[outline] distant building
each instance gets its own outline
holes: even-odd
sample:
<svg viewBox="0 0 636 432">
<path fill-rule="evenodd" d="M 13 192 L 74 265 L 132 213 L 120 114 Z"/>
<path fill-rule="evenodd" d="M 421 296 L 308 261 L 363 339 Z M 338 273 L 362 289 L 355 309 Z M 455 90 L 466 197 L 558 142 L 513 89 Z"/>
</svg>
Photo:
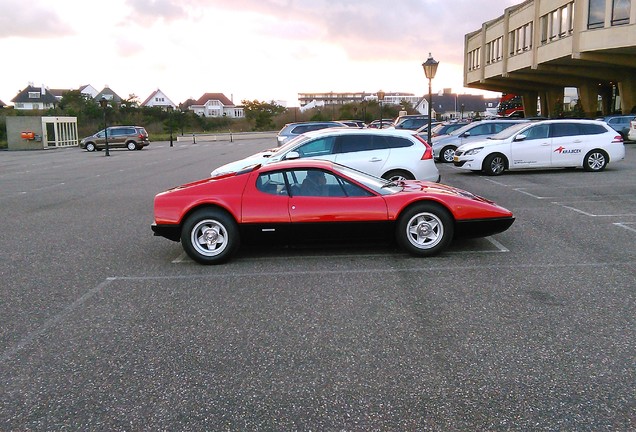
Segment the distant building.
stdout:
<svg viewBox="0 0 636 432">
<path fill-rule="evenodd" d="M 79 88 L 80 93 L 89 96 L 94 100 L 99 93 L 99 91 L 89 84 L 90 85 L 81 85 Z"/>
<path fill-rule="evenodd" d="M 170 106 L 175 109 L 178 106 L 172 102 L 160 89 L 155 90 L 141 105 L 143 107 L 159 107 L 165 109 Z"/>
<path fill-rule="evenodd" d="M 347 92 L 341 93 L 333 92 L 323 93 L 299 93 L 298 96 L 301 111 L 303 111 L 314 108 L 330 106 L 361 103 L 365 101 L 373 100 L 377 100 L 377 93 L 355 92 Z M 384 98 L 383 103 L 389 105 L 399 105 L 404 101 L 409 103 L 414 107 L 424 104 L 426 110 L 428 106 L 426 101 L 422 101 L 422 97 L 413 95 L 412 93 L 392 92 L 386 92 Z"/>
<path fill-rule="evenodd" d="M 219 117 L 240 118 L 244 118 L 244 109 L 240 106 L 235 106 L 233 102 L 222 93 L 206 93 L 192 104 L 188 108 L 198 115 L 205 117 Z"/>
<path fill-rule="evenodd" d="M 111 89 L 107 86 L 105 86 L 103 90 L 98 93 L 94 98 L 97 102 L 103 98 L 110 102 L 113 102 L 117 104 L 121 104 L 122 100 L 122 98 L 118 95 Z"/>
<path fill-rule="evenodd" d="M 0 108 L 4 108 L 6 105 L 1 99 L 0 102 Z"/>
<path fill-rule="evenodd" d="M 451 89 L 445 88 L 441 94 L 432 94 L 432 109 L 436 114 L 438 118 L 447 119 L 451 119 L 481 117 L 490 117 L 497 115 L 497 106 L 499 102 L 499 98 L 486 98 L 482 95 L 464 94 L 451 93 Z"/>
<path fill-rule="evenodd" d="M 18 93 L 12 100 L 15 110 L 45 110 L 53 108 L 60 102 L 56 97 L 56 96 L 49 92 L 45 86 L 35 87 L 30 83 L 26 88 Z"/>
</svg>

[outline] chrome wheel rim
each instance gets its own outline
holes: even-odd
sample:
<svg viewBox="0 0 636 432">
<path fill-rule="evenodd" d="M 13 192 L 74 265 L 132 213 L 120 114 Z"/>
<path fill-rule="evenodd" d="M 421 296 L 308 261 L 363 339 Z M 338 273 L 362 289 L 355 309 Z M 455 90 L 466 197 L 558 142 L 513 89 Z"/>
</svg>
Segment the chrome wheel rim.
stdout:
<svg viewBox="0 0 636 432">
<path fill-rule="evenodd" d="M 503 172 L 505 167 L 503 160 L 501 157 L 497 157 L 492 160 L 490 167 L 491 167 L 491 171 L 496 174 L 499 174 Z"/>
<path fill-rule="evenodd" d="M 605 158 L 603 154 L 599 153 L 593 153 L 588 157 L 588 161 L 587 162 L 590 169 L 594 170 L 598 170 L 602 168 L 604 166 L 605 162 Z"/>
<path fill-rule="evenodd" d="M 199 222 L 194 226 L 191 232 L 191 243 L 195 250 L 202 255 L 210 257 L 219 255 L 226 249 L 228 242 L 228 235 L 227 231 L 223 225 L 217 221 L 208 219 Z"/>
<path fill-rule="evenodd" d="M 456 150 L 452 149 L 448 148 L 450 149 L 446 149 L 443 154 L 443 157 L 446 162 L 453 162 L 455 151 Z"/>
<path fill-rule="evenodd" d="M 439 217 L 432 213 L 425 212 L 417 214 L 410 219 L 406 227 L 406 234 L 409 241 L 412 245 L 420 249 L 429 249 L 434 247 L 442 240 L 444 233 L 444 227 L 442 222 Z"/>
</svg>

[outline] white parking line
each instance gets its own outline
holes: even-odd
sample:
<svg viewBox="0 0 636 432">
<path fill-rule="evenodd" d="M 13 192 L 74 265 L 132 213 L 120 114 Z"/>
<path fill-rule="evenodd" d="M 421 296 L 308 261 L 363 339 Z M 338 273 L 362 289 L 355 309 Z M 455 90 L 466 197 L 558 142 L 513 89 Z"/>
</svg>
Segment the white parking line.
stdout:
<svg viewBox="0 0 636 432">
<path fill-rule="evenodd" d="M 590 213 L 580 209 L 558 202 L 554 202 L 551 204 L 555 204 L 567 209 L 577 212 L 589 217 L 619 217 L 632 216 L 636 216 L 636 213 L 628 213 L 606 214 L 598 214 Z M 590 202 L 601 203 L 604 201 L 579 201 L 582 202 Z"/>
<path fill-rule="evenodd" d="M 614 225 L 615 225 L 628 230 L 636 233 L 636 228 L 634 228 L 626 225 L 636 225 L 636 222 L 629 222 L 627 223 L 614 223 Z"/>
</svg>

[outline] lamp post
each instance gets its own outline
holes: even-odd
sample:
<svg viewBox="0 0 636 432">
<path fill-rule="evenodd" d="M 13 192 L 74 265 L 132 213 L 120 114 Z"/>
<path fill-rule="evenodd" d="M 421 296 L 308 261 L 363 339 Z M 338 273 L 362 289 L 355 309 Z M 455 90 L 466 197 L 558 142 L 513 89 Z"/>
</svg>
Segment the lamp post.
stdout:
<svg viewBox="0 0 636 432">
<path fill-rule="evenodd" d="M 428 89 L 429 98 L 428 103 L 428 126 L 427 131 L 428 143 L 431 144 L 432 137 L 431 133 L 432 123 L 432 89 L 431 84 L 432 80 L 435 76 L 439 62 L 433 59 L 431 53 L 429 53 L 429 57 L 422 65 L 425 75 L 429 82 Z"/>
<path fill-rule="evenodd" d="M 379 102 L 380 108 L 380 123 L 379 128 L 382 129 L 383 129 L 383 111 L 382 107 L 383 101 L 385 97 L 385 92 L 381 90 L 377 92 L 377 97 Z"/>
<path fill-rule="evenodd" d="M 173 147 L 173 133 L 172 114 L 175 108 L 171 105 L 168 105 L 167 108 L 168 116 L 168 120 L 170 136 L 170 147 Z"/>
<path fill-rule="evenodd" d="M 108 134 L 106 120 L 106 112 L 108 105 L 108 101 L 104 98 L 106 97 L 102 97 L 99 102 L 101 107 L 103 108 L 104 127 L 105 141 L 105 156 L 110 156 L 109 149 Z"/>
</svg>

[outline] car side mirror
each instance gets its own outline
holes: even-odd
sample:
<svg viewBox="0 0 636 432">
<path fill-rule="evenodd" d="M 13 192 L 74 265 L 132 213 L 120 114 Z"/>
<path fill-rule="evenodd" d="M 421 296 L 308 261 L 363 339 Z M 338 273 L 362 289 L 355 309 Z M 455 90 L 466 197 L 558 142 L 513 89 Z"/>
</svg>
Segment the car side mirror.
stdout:
<svg viewBox="0 0 636 432">
<path fill-rule="evenodd" d="M 470 132 L 466 131 L 468 132 L 464 132 L 460 137 L 465 138 L 469 137 L 471 135 Z"/>
<path fill-rule="evenodd" d="M 527 136 L 523 134 L 520 134 L 515 137 L 514 141 L 522 141 L 526 139 L 527 137 Z"/>
<path fill-rule="evenodd" d="M 286 154 L 284 159 L 287 160 L 298 159 L 300 158 L 300 154 L 298 152 L 294 151 L 290 151 L 290 152 Z"/>
</svg>

